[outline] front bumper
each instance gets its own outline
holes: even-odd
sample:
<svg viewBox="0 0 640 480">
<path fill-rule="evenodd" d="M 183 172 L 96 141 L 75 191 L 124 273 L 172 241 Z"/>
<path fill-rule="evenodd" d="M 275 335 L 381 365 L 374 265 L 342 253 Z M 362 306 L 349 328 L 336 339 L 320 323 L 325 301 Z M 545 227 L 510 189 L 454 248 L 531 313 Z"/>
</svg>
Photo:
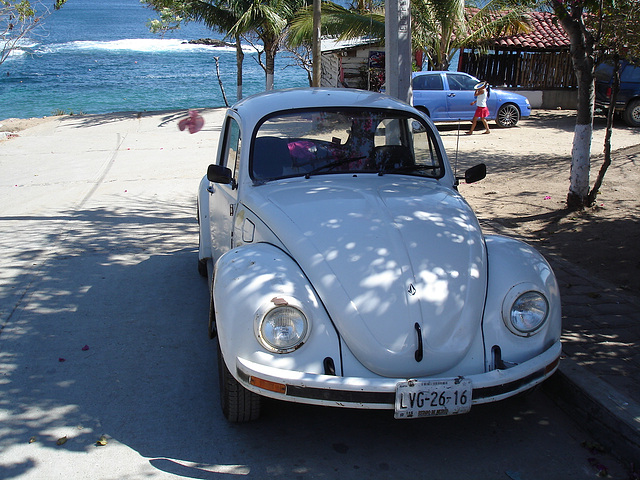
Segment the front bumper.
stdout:
<svg viewBox="0 0 640 480">
<path fill-rule="evenodd" d="M 255 363 L 239 357 L 236 361 L 236 377 L 244 387 L 260 395 L 283 400 L 309 404 L 335 406 L 366 409 L 394 409 L 395 401 L 396 383 L 408 379 L 375 377 L 370 378 L 344 377 L 311 374 L 274 368 Z M 525 391 L 537 385 L 553 374 L 558 366 L 562 347 L 559 341 L 539 356 L 513 367 L 464 377 L 471 380 L 473 388 L 472 405 L 501 400 Z M 427 377 L 416 380 L 433 380 Z"/>
</svg>

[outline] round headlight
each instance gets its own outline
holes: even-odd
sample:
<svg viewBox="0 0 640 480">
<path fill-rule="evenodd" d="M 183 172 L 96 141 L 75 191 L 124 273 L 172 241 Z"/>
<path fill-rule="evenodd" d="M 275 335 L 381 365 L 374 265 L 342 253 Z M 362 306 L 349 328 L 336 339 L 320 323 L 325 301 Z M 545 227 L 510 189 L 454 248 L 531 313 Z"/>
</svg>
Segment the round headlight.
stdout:
<svg viewBox="0 0 640 480">
<path fill-rule="evenodd" d="M 547 317 L 549 309 L 548 303 L 545 297 L 540 293 L 536 291 L 528 291 L 518 296 L 511 306 L 509 317 L 510 323 L 515 332 L 526 336 L 532 334 L 542 326 Z"/>
<path fill-rule="evenodd" d="M 297 308 L 288 305 L 286 306 L 277 306 L 266 313 L 259 325 L 259 337 L 263 345 L 269 350 L 279 353 L 287 353 L 293 351 L 301 346 L 306 339 L 309 328 L 308 320 L 304 314 Z"/>
</svg>

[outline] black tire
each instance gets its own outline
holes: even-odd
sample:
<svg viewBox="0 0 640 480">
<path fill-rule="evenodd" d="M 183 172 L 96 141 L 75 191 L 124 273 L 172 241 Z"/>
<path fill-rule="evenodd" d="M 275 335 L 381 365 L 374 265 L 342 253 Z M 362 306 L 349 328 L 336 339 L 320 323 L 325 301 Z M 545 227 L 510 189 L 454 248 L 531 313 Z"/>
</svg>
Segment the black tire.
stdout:
<svg viewBox="0 0 640 480">
<path fill-rule="evenodd" d="M 198 267 L 197 265 L 199 275 L 203 277 L 207 277 L 207 264 L 206 259 L 198 259 Z M 200 223 L 199 206 L 199 202 L 197 202 L 196 217 L 198 225 L 199 239 L 198 251 L 200 251 L 201 239 Z"/>
<path fill-rule="evenodd" d="M 261 404 L 262 400 L 260 396 L 244 388 L 231 374 L 225 364 L 220 347 L 218 342 L 218 360 L 219 392 L 222 411 L 225 417 L 229 422 L 236 423 L 242 423 L 252 421 L 259 418 L 261 411 Z"/>
<path fill-rule="evenodd" d="M 210 339 L 217 337 L 217 331 L 215 313 L 215 309 L 212 289 L 210 289 L 210 297 L 209 314 L 208 331 L 208 335 Z"/>
<path fill-rule="evenodd" d="M 634 127 L 640 127 L 640 99 L 637 99 L 630 102 L 625 109 L 623 113 L 623 119 L 625 123 L 629 126 Z"/>
<path fill-rule="evenodd" d="M 197 267 L 199 275 L 203 277 L 207 277 L 207 261 L 202 259 L 198 259 L 198 265 Z"/>
<path fill-rule="evenodd" d="M 496 123 L 499 127 L 504 128 L 508 128 L 513 127 L 517 124 L 520 119 L 520 112 L 516 105 L 508 103 L 501 106 L 498 111 L 496 117 Z"/>
<path fill-rule="evenodd" d="M 417 106 L 416 109 L 430 118 L 430 114 L 427 108 L 423 106 Z"/>
</svg>

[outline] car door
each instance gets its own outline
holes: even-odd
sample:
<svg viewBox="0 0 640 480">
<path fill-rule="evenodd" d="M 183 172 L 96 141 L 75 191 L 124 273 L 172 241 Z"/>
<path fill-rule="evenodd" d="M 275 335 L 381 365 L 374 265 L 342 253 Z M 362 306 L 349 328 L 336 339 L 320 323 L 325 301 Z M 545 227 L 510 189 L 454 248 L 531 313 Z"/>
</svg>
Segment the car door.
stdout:
<svg viewBox="0 0 640 480">
<path fill-rule="evenodd" d="M 238 184 L 237 179 L 240 165 L 241 131 L 238 123 L 233 117 L 228 116 L 223 127 L 225 132 L 223 139 L 223 144 L 218 164 L 231 169 L 233 176 L 233 181 L 228 184 L 215 183 L 211 182 L 208 188 L 210 194 L 209 209 L 212 246 L 212 251 L 214 262 L 224 253 L 234 247 L 233 231 L 234 219 L 238 202 Z"/>
<path fill-rule="evenodd" d="M 474 87 L 477 82 L 474 78 L 464 74 L 452 72 L 446 74 L 447 86 L 448 87 L 446 93 L 448 114 L 450 119 L 472 120 L 476 109 L 476 105 L 470 105 L 475 100 L 474 91 Z"/>
<path fill-rule="evenodd" d="M 423 107 L 428 111 L 430 118 L 434 121 L 448 120 L 446 93 L 444 87 L 442 76 L 440 73 L 429 73 L 414 76 L 412 84 L 413 94 L 413 105 L 416 107 Z"/>
</svg>

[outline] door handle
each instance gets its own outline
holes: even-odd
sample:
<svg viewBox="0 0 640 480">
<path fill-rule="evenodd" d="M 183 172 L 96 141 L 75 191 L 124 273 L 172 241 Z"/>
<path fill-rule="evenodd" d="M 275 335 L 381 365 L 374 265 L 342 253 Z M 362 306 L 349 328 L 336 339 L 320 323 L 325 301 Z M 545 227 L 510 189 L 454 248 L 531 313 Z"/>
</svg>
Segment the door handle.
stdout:
<svg viewBox="0 0 640 480">
<path fill-rule="evenodd" d="M 213 187 L 214 186 L 210 184 L 207 188 L 207 191 L 212 194 L 215 192 Z"/>
<path fill-rule="evenodd" d="M 450 97 L 454 97 L 457 95 L 454 93 L 450 93 L 446 96 Z"/>
</svg>

